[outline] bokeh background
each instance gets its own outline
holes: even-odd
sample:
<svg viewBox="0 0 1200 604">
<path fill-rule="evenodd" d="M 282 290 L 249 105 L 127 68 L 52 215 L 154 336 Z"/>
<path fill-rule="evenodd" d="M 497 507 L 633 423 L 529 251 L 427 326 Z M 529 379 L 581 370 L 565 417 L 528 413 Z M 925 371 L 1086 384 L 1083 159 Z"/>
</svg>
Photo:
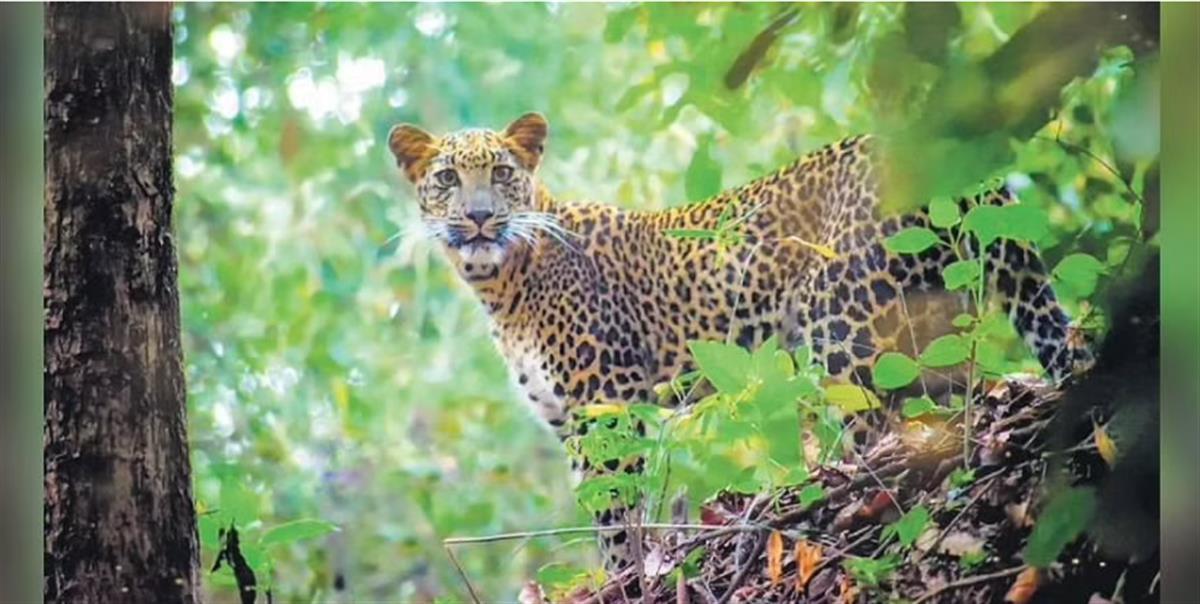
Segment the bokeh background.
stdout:
<svg viewBox="0 0 1200 604">
<path fill-rule="evenodd" d="M 637 209 L 682 205 L 752 178 L 844 135 L 911 130 L 943 78 L 984 61 L 1048 7 L 1041 4 L 961 4 L 930 10 L 894 5 L 445 4 L 429 5 L 189 4 L 176 6 L 176 217 L 194 471 L 206 565 L 216 556 L 218 527 L 236 521 L 252 562 L 278 601 L 465 601 L 468 593 L 440 542 L 448 537 L 588 524 L 577 508 L 561 448 L 520 403 L 489 340 L 484 315 L 428 242 L 411 235 L 417 208 L 384 143 L 389 127 L 405 120 L 438 132 L 469 126 L 500 127 L 527 110 L 545 113 L 553 130 L 541 177 L 560 198 L 599 200 Z M 955 194 L 957 179 L 1002 178 L 1051 217 L 1052 231 L 1041 245 L 1051 267 L 1067 253 L 1089 252 L 1116 277 L 1130 245 L 1154 232 L 1158 153 L 1158 84 L 1154 59 L 1117 45 L 1103 50 L 1095 68 L 1054 91 L 1054 110 L 1041 115 L 1034 135 L 1008 136 L 1007 124 L 992 125 L 976 156 L 960 153 L 929 168 L 936 193 Z M 490 601 L 512 601 L 519 585 L 548 563 L 595 564 L 591 540 L 570 536 L 459 547 L 454 551 L 474 586 Z M 253 545 L 269 528 L 306 518 L 331 523 L 341 530 L 259 549 Z M 1096 293 L 1064 289 L 1068 306 L 1103 329 L 1103 313 L 1092 307 Z M 211 601 L 236 601 L 226 570 L 205 577 Z"/>
</svg>

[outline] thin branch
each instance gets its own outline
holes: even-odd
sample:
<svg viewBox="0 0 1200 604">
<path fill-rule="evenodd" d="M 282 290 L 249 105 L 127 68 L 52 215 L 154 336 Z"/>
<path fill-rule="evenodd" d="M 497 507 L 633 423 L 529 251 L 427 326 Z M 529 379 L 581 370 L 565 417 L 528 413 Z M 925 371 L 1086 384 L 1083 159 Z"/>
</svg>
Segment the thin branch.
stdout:
<svg viewBox="0 0 1200 604">
<path fill-rule="evenodd" d="M 449 546 L 444 544 L 444 548 L 449 558 L 463 581 L 474 604 L 482 604 L 480 599 L 466 573 Z"/>
<path fill-rule="evenodd" d="M 994 483 L 994 479 L 998 472 L 985 479 L 985 484 L 981 484 L 978 491 L 944 528 L 943 528 L 929 548 L 930 552 L 936 553 L 938 547 L 958 521 L 988 492 Z"/>
<path fill-rule="evenodd" d="M 758 533 L 755 537 L 755 543 L 751 552 L 747 559 L 742 563 L 737 572 L 732 579 L 727 589 L 718 602 L 718 604 L 725 604 L 730 601 L 734 593 L 744 581 L 751 566 L 756 562 L 758 557 L 762 552 L 766 544 L 767 540 L 766 536 Z"/>
<path fill-rule="evenodd" d="M 912 604 L 920 604 L 929 600 L 943 593 L 969 586 L 993 581 L 1011 576 L 1017 575 L 1026 568 L 1024 565 L 1015 567 L 991 573 L 971 576 L 966 578 L 951 582 L 925 593 Z"/>
</svg>

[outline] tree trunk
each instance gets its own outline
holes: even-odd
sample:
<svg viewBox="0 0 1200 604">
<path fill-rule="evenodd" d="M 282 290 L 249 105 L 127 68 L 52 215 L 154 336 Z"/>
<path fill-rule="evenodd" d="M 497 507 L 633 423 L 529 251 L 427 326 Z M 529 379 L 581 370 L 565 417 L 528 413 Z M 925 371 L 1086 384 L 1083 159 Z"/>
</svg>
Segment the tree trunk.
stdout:
<svg viewBox="0 0 1200 604">
<path fill-rule="evenodd" d="M 172 238 L 172 34 L 167 4 L 47 4 L 45 38 L 45 189 L 44 306 L 45 317 L 44 414 L 45 528 L 44 595 L 47 602 L 197 602 L 199 557 L 186 430 L 184 375 L 182 370 L 176 258 Z"/>
</svg>

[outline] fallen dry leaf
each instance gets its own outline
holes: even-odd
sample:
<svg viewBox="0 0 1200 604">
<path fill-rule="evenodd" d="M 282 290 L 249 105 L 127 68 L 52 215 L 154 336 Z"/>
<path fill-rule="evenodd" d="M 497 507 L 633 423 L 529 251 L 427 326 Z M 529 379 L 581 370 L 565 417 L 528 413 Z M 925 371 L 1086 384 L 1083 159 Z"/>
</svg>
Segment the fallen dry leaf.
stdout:
<svg viewBox="0 0 1200 604">
<path fill-rule="evenodd" d="M 797 591 L 803 591 L 806 587 L 817 567 L 821 562 L 823 553 L 822 549 L 819 545 L 811 544 L 806 540 L 799 540 L 796 544 L 794 552 L 797 567 L 796 584 Z"/>
<path fill-rule="evenodd" d="M 879 489 L 859 513 L 860 517 L 868 519 L 879 519 L 886 511 L 895 509 L 897 504 L 890 491 Z"/>
<path fill-rule="evenodd" d="M 1007 504 L 1004 509 L 1010 521 L 1016 526 L 1022 528 L 1032 527 L 1034 523 L 1034 519 L 1029 515 L 1029 501 L 1027 500 L 1020 503 Z"/>
<path fill-rule="evenodd" d="M 958 557 L 970 554 L 977 554 L 983 550 L 985 543 L 983 539 L 970 533 L 963 531 L 955 531 L 950 533 L 943 539 L 938 548 L 938 552 Z"/>
<path fill-rule="evenodd" d="M 1114 465 L 1117 457 L 1118 451 L 1116 444 L 1108 434 L 1104 426 L 1098 423 L 1094 423 L 1094 440 L 1099 454 L 1110 468 Z"/>
<path fill-rule="evenodd" d="M 768 566 L 767 570 L 768 576 L 773 586 L 777 585 L 781 577 L 782 571 L 782 565 L 783 543 L 782 534 L 778 531 L 773 531 L 769 538 L 767 546 L 767 562 Z"/>
<path fill-rule="evenodd" d="M 857 595 L 857 591 L 854 586 L 848 575 L 843 575 L 841 581 L 840 600 L 842 604 L 853 604 Z"/>
<path fill-rule="evenodd" d="M 643 571 L 646 577 L 652 578 L 665 575 L 674 569 L 675 565 L 664 556 L 663 552 L 660 548 L 654 547 L 645 557 L 643 563 Z"/>
<path fill-rule="evenodd" d="M 1031 567 L 1026 567 L 1016 578 L 1005 596 L 1005 602 L 1013 604 L 1028 604 L 1036 593 L 1041 581 L 1041 573 L 1037 568 Z"/>
</svg>

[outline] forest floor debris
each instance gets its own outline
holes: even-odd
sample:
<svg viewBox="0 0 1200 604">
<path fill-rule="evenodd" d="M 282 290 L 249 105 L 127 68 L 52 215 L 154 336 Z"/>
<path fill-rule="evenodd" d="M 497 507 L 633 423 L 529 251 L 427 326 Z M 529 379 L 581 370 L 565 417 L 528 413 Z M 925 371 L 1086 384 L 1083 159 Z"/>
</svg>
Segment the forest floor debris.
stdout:
<svg viewBox="0 0 1200 604">
<path fill-rule="evenodd" d="M 1059 406 L 1060 393 L 1038 379 L 1015 377 L 993 384 L 975 403 L 969 470 L 964 470 L 960 419 L 933 416 L 907 421 L 845 461 L 816 468 L 813 473 L 825 496 L 815 502 L 799 488 L 756 494 L 723 493 L 702 508 L 704 530 L 647 530 L 643 561 L 597 586 L 576 589 L 562 600 L 571 603 L 673 602 L 677 604 L 724 604 L 730 602 L 791 602 L 824 603 L 875 602 L 1036 602 L 1079 601 L 1080 594 L 1090 594 L 1090 603 L 1154 601 L 1146 586 L 1152 586 L 1158 560 L 1109 560 L 1074 526 L 1090 501 L 1067 502 L 1063 526 L 1040 529 L 1036 541 L 1062 541 L 1047 560 L 1034 564 L 1031 538 L 1037 519 L 1046 513 L 1048 494 L 1093 480 L 1108 469 L 1111 454 L 1101 423 L 1066 448 L 1050 449 L 1047 430 Z M 529 584 L 521 596 L 532 601 L 545 597 L 537 584 Z M 1139 594 L 1131 588 L 1131 575 L 1136 575 Z"/>
</svg>

